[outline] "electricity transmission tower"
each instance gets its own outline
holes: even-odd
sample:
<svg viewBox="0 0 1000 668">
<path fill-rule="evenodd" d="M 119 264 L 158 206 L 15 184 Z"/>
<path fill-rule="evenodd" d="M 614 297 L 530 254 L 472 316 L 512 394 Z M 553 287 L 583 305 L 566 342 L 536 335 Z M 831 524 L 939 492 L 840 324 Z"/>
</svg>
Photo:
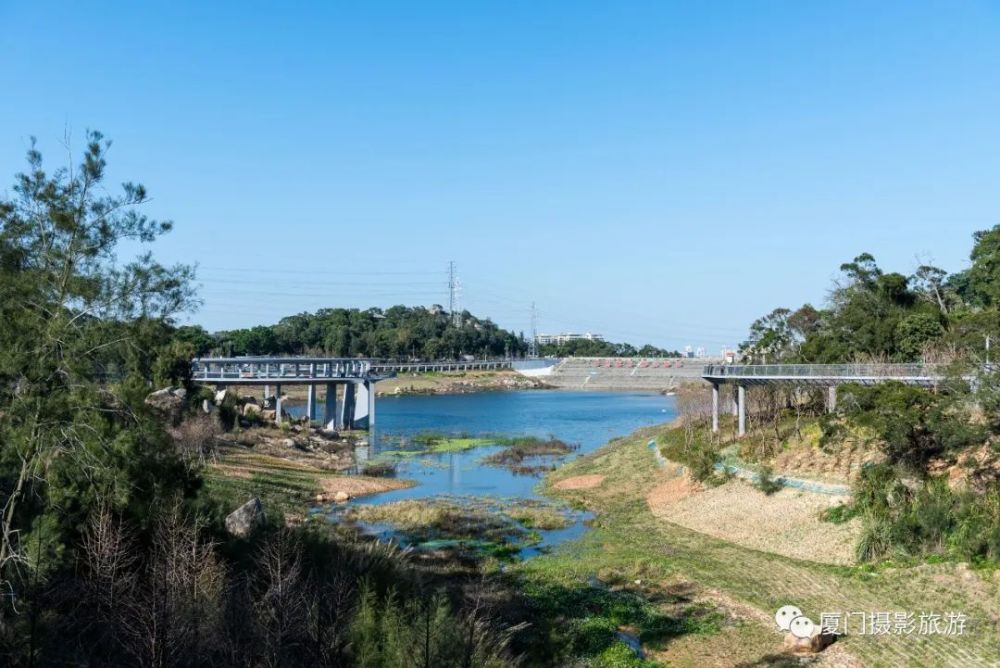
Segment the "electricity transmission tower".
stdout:
<svg viewBox="0 0 1000 668">
<path fill-rule="evenodd" d="M 450 260 L 449 265 L 449 277 L 448 281 L 449 297 L 449 312 L 452 322 L 455 327 L 459 327 L 461 323 L 461 319 L 459 299 L 460 285 L 456 275 L 455 262 Z"/>
</svg>

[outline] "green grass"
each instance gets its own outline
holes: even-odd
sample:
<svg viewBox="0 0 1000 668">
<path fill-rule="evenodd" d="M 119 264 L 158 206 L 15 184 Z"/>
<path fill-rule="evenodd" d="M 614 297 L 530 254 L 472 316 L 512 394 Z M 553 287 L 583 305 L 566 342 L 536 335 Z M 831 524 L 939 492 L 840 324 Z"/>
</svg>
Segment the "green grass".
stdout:
<svg viewBox="0 0 1000 668">
<path fill-rule="evenodd" d="M 253 497 L 259 497 L 265 506 L 265 511 L 276 514 L 293 513 L 302 513 L 322 490 L 322 479 L 334 478 L 341 474 L 320 470 L 276 457 L 234 450 L 222 453 L 217 465 L 207 467 L 203 473 L 207 497 L 222 508 L 233 508 Z"/>
<path fill-rule="evenodd" d="M 410 457 L 429 454 L 438 454 L 464 451 L 479 447 L 498 444 L 499 437 L 485 436 L 473 436 L 466 434 L 449 434 L 437 432 L 423 432 L 407 437 L 400 437 L 396 440 L 403 446 L 415 446 L 381 452 L 382 457 Z M 384 438 L 392 438 L 390 435 Z"/>
<path fill-rule="evenodd" d="M 476 436 L 464 433 L 452 434 L 437 432 L 423 432 L 407 437 L 397 437 L 397 441 L 404 447 L 381 452 L 382 457 L 411 457 L 429 454 L 438 454 L 464 451 L 486 446 L 507 446 L 513 449 L 518 449 L 530 455 L 539 454 L 564 454 L 572 450 L 572 446 L 567 445 L 553 438 L 543 439 L 532 436 L 480 435 Z M 392 435 L 383 437 L 391 440 Z"/>
<path fill-rule="evenodd" d="M 881 569 L 830 566 L 748 549 L 683 528 L 652 516 L 644 497 L 658 483 L 658 469 L 645 443 L 652 436 L 666 436 L 667 429 L 641 431 L 633 437 L 563 466 L 545 485 L 564 477 L 596 473 L 606 475 L 603 485 L 592 490 L 559 492 L 560 497 L 598 512 L 593 529 L 580 540 L 517 566 L 518 573 L 528 582 L 558 583 L 566 588 L 583 587 L 590 577 L 657 583 L 661 586 L 687 583 L 701 590 L 717 590 L 768 615 L 784 604 L 795 603 L 816 620 L 822 612 L 851 611 L 960 611 L 979 622 L 976 630 L 961 637 L 938 635 L 921 636 L 918 641 L 906 636 L 849 636 L 837 643 L 870 666 L 916 665 L 985 665 L 1000 653 L 1000 635 L 989 620 L 1000 606 L 1000 581 L 946 563 Z"/>
<path fill-rule="evenodd" d="M 343 515 L 346 520 L 367 523 L 389 524 L 398 530 L 400 538 L 408 544 L 425 549 L 441 549 L 454 548 L 502 558 L 513 558 L 520 549 L 539 543 L 542 537 L 537 531 L 567 527 L 571 521 L 563 513 L 551 505 L 525 500 L 495 501 L 484 499 L 414 499 L 374 505 L 357 505 L 346 509 Z"/>
</svg>

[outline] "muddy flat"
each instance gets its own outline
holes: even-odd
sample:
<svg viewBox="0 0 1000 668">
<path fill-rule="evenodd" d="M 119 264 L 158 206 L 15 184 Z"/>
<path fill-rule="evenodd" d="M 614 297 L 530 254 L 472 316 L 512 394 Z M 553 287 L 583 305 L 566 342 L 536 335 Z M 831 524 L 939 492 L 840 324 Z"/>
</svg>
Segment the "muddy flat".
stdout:
<svg viewBox="0 0 1000 668">
<path fill-rule="evenodd" d="M 554 483 L 553 488 L 561 490 L 578 490 L 591 489 L 600 485 L 606 477 L 603 475 L 593 474 L 595 475 L 582 475 L 565 478 Z"/>
<path fill-rule="evenodd" d="M 406 488 L 414 485 L 412 481 L 393 478 L 365 476 L 357 475 L 339 475 L 325 477 L 320 479 L 324 494 L 332 497 L 339 492 L 343 492 L 352 497 L 366 496 Z"/>
</svg>

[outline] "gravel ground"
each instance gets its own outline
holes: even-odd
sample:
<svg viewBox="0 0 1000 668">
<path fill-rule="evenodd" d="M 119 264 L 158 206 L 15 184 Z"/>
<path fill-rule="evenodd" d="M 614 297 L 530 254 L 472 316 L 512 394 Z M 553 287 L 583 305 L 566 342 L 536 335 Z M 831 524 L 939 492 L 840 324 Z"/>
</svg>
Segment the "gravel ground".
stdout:
<svg viewBox="0 0 1000 668">
<path fill-rule="evenodd" d="M 769 497 L 742 480 L 734 480 L 717 487 L 696 491 L 687 483 L 674 478 L 653 490 L 646 501 L 654 515 L 684 527 L 750 548 L 817 562 L 846 565 L 854 563 L 854 548 L 860 527 L 857 519 L 840 525 L 819 521 L 819 511 L 842 502 L 845 498 L 784 489 Z"/>
</svg>

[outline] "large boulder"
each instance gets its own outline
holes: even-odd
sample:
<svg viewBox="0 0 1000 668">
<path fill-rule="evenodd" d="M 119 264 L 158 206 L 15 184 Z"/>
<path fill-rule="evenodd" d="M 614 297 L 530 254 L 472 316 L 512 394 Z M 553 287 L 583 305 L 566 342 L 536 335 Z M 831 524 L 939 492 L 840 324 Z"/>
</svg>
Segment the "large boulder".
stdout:
<svg viewBox="0 0 1000 668">
<path fill-rule="evenodd" d="M 227 530 L 231 535 L 242 538 L 247 536 L 263 523 L 264 519 L 264 510 L 263 505 L 260 499 L 255 497 L 238 508 L 226 517 L 225 522 L 225 526 Z"/>
<path fill-rule="evenodd" d="M 174 394 L 173 388 L 168 387 L 153 392 L 146 397 L 145 404 L 151 407 L 169 417 L 175 423 L 180 420 L 184 405 L 184 399 Z"/>
<path fill-rule="evenodd" d="M 243 415 L 248 417 L 252 414 L 260 415 L 262 409 L 258 404 L 254 403 L 246 403 L 243 407 Z"/>
<path fill-rule="evenodd" d="M 214 400 L 217 405 L 222 405 L 225 401 L 227 397 L 227 390 L 224 388 L 217 391 L 214 396 Z"/>
</svg>

